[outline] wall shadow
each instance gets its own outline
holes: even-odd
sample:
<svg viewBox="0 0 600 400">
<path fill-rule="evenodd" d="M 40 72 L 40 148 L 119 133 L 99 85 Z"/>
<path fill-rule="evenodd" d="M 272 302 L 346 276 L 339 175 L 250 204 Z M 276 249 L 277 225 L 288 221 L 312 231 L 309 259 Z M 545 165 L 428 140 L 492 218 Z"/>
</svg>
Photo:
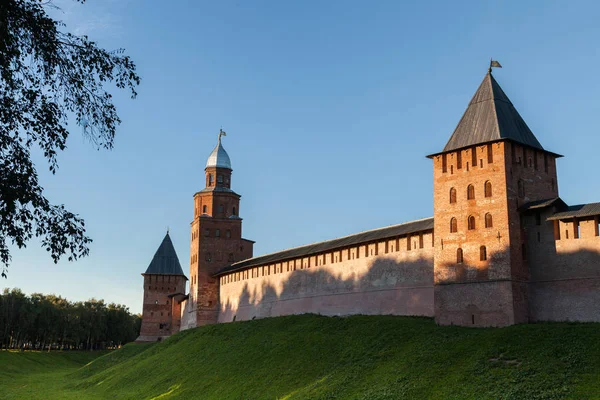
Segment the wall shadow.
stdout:
<svg viewBox="0 0 600 400">
<path fill-rule="evenodd" d="M 222 302 L 219 322 L 231 322 L 235 316 L 236 321 L 284 315 L 310 313 L 325 315 L 377 314 L 413 315 L 433 316 L 433 257 L 419 257 L 409 261 L 399 262 L 391 257 L 375 256 L 367 265 L 360 268 L 362 272 L 335 271 L 336 264 L 302 269 L 248 279 L 240 282 L 228 283 L 221 287 Z M 231 289 L 230 285 L 241 285 L 237 296 L 229 295 Z"/>
<path fill-rule="evenodd" d="M 449 262 L 434 271 L 432 254 L 405 261 L 395 260 L 393 256 L 380 255 L 373 258 L 362 272 L 336 271 L 336 265 L 321 266 L 247 279 L 240 282 L 229 283 L 221 287 L 220 323 L 295 314 L 310 313 L 332 316 L 357 314 L 374 315 L 405 315 L 436 316 L 437 323 L 476 326 L 502 326 L 518 323 L 540 321 L 600 321 L 600 256 L 600 237 L 597 249 L 585 249 L 569 252 L 556 251 L 556 241 L 545 242 L 544 248 L 528 243 L 529 254 L 524 262 L 519 250 L 519 262 L 515 261 L 517 248 L 507 249 L 487 254 L 487 262 Z M 237 285 L 236 295 L 229 285 Z"/>
</svg>

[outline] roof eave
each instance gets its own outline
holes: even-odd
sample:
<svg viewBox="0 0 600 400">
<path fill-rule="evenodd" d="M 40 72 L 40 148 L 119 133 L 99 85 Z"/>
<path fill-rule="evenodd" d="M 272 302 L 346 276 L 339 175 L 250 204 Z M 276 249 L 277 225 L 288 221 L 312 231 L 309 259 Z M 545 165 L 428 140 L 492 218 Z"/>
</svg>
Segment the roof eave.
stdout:
<svg viewBox="0 0 600 400">
<path fill-rule="evenodd" d="M 433 157 L 441 155 L 447 153 L 455 152 L 460 150 L 464 150 L 476 146 L 501 142 L 505 141 L 515 143 L 525 147 L 550 154 L 556 157 L 556 158 L 560 158 L 564 157 L 563 155 L 541 148 L 536 147 L 522 143 L 518 141 L 508 138 L 502 138 L 498 139 L 479 143 L 448 150 L 443 150 L 443 151 L 427 155 L 426 154 L 426 158 L 432 159 Z"/>
</svg>

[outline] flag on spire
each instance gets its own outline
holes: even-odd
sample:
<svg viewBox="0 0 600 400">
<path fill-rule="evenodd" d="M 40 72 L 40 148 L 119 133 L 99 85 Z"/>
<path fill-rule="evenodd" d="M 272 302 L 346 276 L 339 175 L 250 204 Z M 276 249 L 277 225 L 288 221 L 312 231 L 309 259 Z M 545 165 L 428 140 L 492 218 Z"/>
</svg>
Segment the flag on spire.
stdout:
<svg viewBox="0 0 600 400">
<path fill-rule="evenodd" d="M 501 64 L 498 61 L 494 60 L 490 60 L 490 68 L 494 67 L 501 68 L 502 68 Z"/>
</svg>

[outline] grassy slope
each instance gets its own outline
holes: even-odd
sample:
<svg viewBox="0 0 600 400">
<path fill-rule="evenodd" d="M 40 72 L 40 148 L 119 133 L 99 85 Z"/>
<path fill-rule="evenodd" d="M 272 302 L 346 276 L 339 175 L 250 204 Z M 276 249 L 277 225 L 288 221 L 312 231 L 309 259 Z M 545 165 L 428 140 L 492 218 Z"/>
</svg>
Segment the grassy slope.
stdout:
<svg viewBox="0 0 600 400">
<path fill-rule="evenodd" d="M 215 399 L 286 398 L 329 399 L 472 398 L 507 399 L 600 398 L 600 324 L 572 324 L 560 323 L 523 325 L 500 329 L 471 329 L 455 327 L 437 327 L 430 318 L 370 317 L 329 318 L 305 315 L 210 326 L 183 332 L 159 344 L 131 345 L 100 358 L 77 370 L 63 373 L 59 383 L 47 386 L 41 379 L 32 379 L 44 389 L 45 399 L 62 398 L 174 399 L 209 398 Z M 12 353 L 0 358 L 0 393 L 4 392 L 5 362 L 23 354 Z M 13 398 L 37 398 L 17 395 L 13 384 Z M 44 374 L 42 366 L 33 376 Z"/>
</svg>

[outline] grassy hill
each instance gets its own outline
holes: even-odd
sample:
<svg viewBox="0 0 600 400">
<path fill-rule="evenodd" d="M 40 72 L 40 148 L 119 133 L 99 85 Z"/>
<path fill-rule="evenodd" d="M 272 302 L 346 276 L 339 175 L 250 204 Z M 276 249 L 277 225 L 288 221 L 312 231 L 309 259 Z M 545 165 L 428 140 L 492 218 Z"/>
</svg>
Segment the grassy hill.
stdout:
<svg viewBox="0 0 600 400">
<path fill-rule="evenodd" d="M 600 398 L 600 324 L 547 323 L 516 326 L 500 329 L 473 329 L 454 327 L 437 327 L 431 319 L 383 316 L 337 318 L 303 315 L 217 325 L 186 331 L 158 344 L 132 345 L 91 360 L 97 353 L 21 353 L 0 352 L 0 399 L 347 399 L 414 399 L 418 398 L 449 399 L 525 399 Z"/>
</svg>

